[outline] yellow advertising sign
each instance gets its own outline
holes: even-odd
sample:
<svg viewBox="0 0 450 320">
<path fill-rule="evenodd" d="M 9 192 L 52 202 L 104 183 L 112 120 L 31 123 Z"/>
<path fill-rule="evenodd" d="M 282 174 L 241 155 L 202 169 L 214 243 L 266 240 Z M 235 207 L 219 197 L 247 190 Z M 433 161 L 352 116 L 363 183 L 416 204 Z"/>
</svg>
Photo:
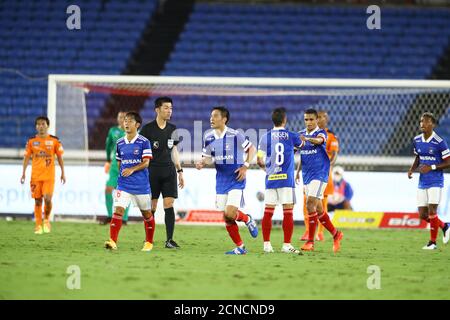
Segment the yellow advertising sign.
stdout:
<svg viewBox="0 0 450 320">
<path fill-rule="evenodd" d="M 283 180 L 287 179 L 287 174 L 271 174 L 273 175 L 269 175 L 268 179 L 269 181 L 276 180 Z"/>
<path fill-rule="evenodd" d="M 381 222 L 384 212 L 358 212 L 347 210 L 335 210 L 332 221 L 335 226 L 339 228 L 378 228 Z"/>
</svg>

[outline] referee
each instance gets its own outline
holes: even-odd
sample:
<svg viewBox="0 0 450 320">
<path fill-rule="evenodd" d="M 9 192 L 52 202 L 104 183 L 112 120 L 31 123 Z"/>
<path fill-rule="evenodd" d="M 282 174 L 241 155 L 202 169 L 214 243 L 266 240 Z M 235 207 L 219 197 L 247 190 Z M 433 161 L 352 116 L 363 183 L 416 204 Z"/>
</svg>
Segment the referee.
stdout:
<svg viewBox="0 0 450 320">
<path fill-rule="evenodd" d="M 155 120 L 148 123 L 142 127 L 140 134 L 150 140 L 152 149 L 153 158 L 149 166 L 149 177 L 152 196 L 152 204 L 151 209 L 153 214 L 156 212 L 158 199 L 161 193 L 163 197 L 163 203 L 165 214 L 165 220 L 167 240 L 165 244 L 166 248 L 174 249 L 179 248 L 178 244 L 173 240 L 173 236 L 175 224 L 175 215 L 173 207 L 174 199 L 178 197 L 177 177 L 178 172 L 178 186 L 183 189 L 184 185 L 183 171 L 180 164 L 179 155 L 176 145 L 178 144 L 179 140 L 176 130 L 176 126 L 168 122 L 172 114 L 172 99 L 168 97 L 160 97 L 155 100 L 155 111 L 157 115 Z"/>
</svg>

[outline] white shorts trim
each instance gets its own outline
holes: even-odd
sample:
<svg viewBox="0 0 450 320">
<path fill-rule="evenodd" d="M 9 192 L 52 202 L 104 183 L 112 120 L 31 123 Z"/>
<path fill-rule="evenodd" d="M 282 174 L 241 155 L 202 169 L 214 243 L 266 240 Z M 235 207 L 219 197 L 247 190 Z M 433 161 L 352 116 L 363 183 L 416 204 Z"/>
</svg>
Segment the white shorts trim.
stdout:
<svg viewBox="0 0 450 320">
<path fill-rule="evenodd" d="M 228 192 L 228 194 L 217 194 L 216 197 L 216 209 L 220 211 L 225 211 L 226 206 L 233 206 L 239 208 L 241 208 L 245 206 L 244 198 L 243 194 L 243 190 L 237 189 L 233 189 Z"/>
<path fill-rule="evenodd" d="M 151 198 L 150 194 L 142 194 L 136 195 L 120 190 L 115 190 L 114 193 L 114 208 L 117 207 L 127 208 L 130 204 L 132 202 L 134 206 L 138 207 L 141 210 L 151 210 Z"/>
<path fill-rule="evenodd" d="M 442 188 L 436 187 L 431 187 L 433 188 L 423 189 L 418 189 L 417 194 L 417 206 L 420 207 L 426 207 L 430 204 L 439 204 L 441 199 L 442 193 Z"/>
<path fill-rule="evenodd" d="M 265 195 L 265 204 L 269 205 L 288 204 L 295 204 L 296 202 L 295 192 L 295 188 L 289 187 L 283 187 L 285 188 L 267 189 L 266 188 Z"/>
<path fill-rule="evenodd" d="M 305 185 L 305 195 L 308 197 L 313 197 L 321 199 L 323 199 L 325 190 L 328 182 L 324 182 L 319 180 L 313 180 L 307 185 Z"/>
</svg>

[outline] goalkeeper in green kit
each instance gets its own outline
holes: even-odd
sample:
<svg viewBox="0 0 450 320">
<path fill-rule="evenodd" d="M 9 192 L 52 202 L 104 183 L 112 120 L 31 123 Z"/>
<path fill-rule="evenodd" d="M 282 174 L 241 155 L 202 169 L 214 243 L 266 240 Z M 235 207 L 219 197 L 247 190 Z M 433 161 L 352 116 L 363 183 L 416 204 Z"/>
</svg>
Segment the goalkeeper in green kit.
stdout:
<svg viewBox="0 0 450 320">
<path fill-rule="evenodd" d="M 118 126 L 111 127 L 108 132 L 106 143 L 106 151 L 107 161 L 105 164 L 105 172 L 109 174 L 109 178 L 106 184 L 105 193 L 105 202 L 107 210 L 107 219 L 102 221 L 101 220 L 101 224 L 109 224 L 112 218 L 113 208 L 113 197 L 112 192 L 117 186 L 117 182 L 119 171 L 115 153 L 116 151 L 116 144 L 117 140 L 125 136 L 125 133 L 123 125 L 126 112 L 120 110 L 117 116 L 117 120 Z M 126 224 L 128 217 L 128 212 L 130 207 L 128 206 L 125 211 L 123 218 L 123 223 Z"/>
</svg>

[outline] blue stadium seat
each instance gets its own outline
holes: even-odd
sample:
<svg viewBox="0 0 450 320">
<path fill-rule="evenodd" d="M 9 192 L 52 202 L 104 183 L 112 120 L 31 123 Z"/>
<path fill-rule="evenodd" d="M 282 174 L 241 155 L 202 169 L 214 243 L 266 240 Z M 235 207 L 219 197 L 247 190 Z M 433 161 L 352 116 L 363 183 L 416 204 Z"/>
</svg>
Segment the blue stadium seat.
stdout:
<svg viewBox="0 0 450 320">
<path fill-rule="evenodd" d="M 0 50 L 0 66 L 19 70 L 31 77 L 44 77 L 44 80 L 27 81 L 14 74 L 0 74 L 0 116 L 11 120 L 10 130 L 16 130 L 17 137 L 0 143 L 0 147 L 18 147 L 18 142 L 26 139 L 27 135 L 35 133 L 32 124 L 31 131 L 26 131 L 37 115 L 46 114 L 47 92 L 46 76 L 50 73 L 68 74 L 72 73 L 105 74 L 120 74 L 144 27 L 156 6 L 157 0 L 108 0 L 102 8 L 102 1 L 77 0 L 76 4 L 82 9 L 82 30 L 69 32 L 61 22 L 67 18 L 66 9 L 70 2 L 66 1 L 35 0 L 30 2 L 6 1 L 0 5 L 0 36 L 2 43 Z M 89 105 L 89 112 L 94 117 L 90 121 L 94 123 L 105 105 L 106 95 L 101 95 Z"/>
</svg>

